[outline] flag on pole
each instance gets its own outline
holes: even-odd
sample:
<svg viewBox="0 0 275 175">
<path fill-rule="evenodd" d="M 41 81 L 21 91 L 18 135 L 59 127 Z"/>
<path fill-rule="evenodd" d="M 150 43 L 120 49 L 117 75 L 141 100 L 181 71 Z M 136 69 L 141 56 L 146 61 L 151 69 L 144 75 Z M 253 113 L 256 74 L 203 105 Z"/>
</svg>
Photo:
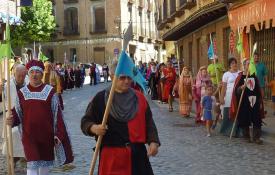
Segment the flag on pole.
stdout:
<svg viewBox="0 0 275 175">
<path fill-rule="evenodd" d="M 5 34 L 5 43 L 1 43 L 3 44 L 0 43 L 0 60 L 1 59 L 5 57 L 7 57 L 9 60 L 11 57 L 12 50 L 11 48 L 10 35 L 10 31 L 9 20 L 7 20 Z"/>
<path fill-rule="evenodd" d="M 214 60 L 214 50 L 213 43 L 210 38 L 210 45 L 208 49 L 208 58 L 212 60 L 213 58 Z"/>
<path fill-rule="evenodd" d="M 121 75 L 125 75 L 131 77 L 133 81 L 134 81 L 140 85 L 144 91 L 145 93 L 146 91 L 146 86 L 147 82 L 146 81 L 142 75 L 136 67 L 132 60 L 127 54 L 125 51 L 127 48 L 129 43 L 132 39 L 133 37 L 133 33 L 132 24 L 131 21 L 123 37 L 123 49 L 120 55 L 118 63 L 115 74 L 118 78 Z"/>
<path fill-rule="evenodd" d="M 133 62 L 131 58 L 127 55 L 125 51 L 123 50 L 120 55 L 118 63 L 115 74 L 118 78 L 121 75 L 125 75 L 131 77 L 133 81 L 134 81 L 140 85 L 144 91 L 145 93 L 146 91 L 146 87 L 147 83 L 146 81 Z"/>
<path fill-rule="evenodd" d="M 32 0 L 21 0 L 20 2 L 20 6 L 32 6 Z"/>
<path fill-rule="evenodd" d="M 130 41 L 133 39 L 133 31 L 132 22 L 130 22 L 128 27 L 125 33 L 124 32 L 123 41 L 123 50 L 126 50 Z"/>
<path fill-rule="evenodd" d="M 250 75 L 254 74 L 254 72 L 256 76 L 257 74 L 256 67 L 254 59 L 254 54 L 257 48 L 257 43 L 255 43 L 253 47 L 253 51 L 251 57 L 250 58 L 249 69 Z"/>
<path fill-rule="evenodd" d="M 49 58 L 44 55 L 41 48 L 41 44 L 39 47 L 38 60 L 43 61 L 41 62 L 45 62 L 49 60 Z"/>
<path fill-rule="evenodd" d="M 236 48 L 239 54 L 241 55 L 243 51 L 243 43 L 242 34 L 239 30 L 238 28 L 238 40 Z"/>
</svg>

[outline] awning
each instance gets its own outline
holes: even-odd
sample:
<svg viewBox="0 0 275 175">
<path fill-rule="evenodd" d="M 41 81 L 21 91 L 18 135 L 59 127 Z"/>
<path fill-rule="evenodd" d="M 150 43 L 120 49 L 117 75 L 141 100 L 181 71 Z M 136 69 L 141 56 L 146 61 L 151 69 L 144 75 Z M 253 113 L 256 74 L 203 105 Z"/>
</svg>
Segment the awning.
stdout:
<svg viewBox="0 0 275 175">
<path fill-rule="evenodd" d="M 10 15 L 9 17 L 9 21 L 10 25 L 18 25 L 23 22 L 22 21 L 19 17 L 18 17 L 14 15 Z M 6 23 L 7 21 L 8 15 L 6 13 L 0 12 L 0 23 Z"/>
<path fill-rule="evenodd" d="M 271 23 L 271 19 L 273 20 L 272 25 L 272 27 L 275 27 L 275 12 L 274 14 L 275 1 L 273 0 L 256 0 L 258 1 L 253 1 L 250 3 L 234 8 L 230 9 L 228 13 L 228 16 L 231 29 L 236 31 L 238 28 L 242 30 L 246 27 L 246 33 L 249 33 L 251 24 L 252 25 L 254 25 L 257 31 L 261 30 L 264 26 L 264 21 L 265 23 L 265 28 L 270 28 Z"/>
<path fill-rule="evenodd" d="M 205 6 L 200 9 L 190 16 L 188 18 L 178 25 L 174 27 L 174 28 L 163 35 L 163 40 L 168 41 L 174 41 L 178 40 L 183 37 L 205 25 L 222 17 L 227 15 L 227 10 L 226 5 L 218 2 L 216 2 Z"/>
</svg>

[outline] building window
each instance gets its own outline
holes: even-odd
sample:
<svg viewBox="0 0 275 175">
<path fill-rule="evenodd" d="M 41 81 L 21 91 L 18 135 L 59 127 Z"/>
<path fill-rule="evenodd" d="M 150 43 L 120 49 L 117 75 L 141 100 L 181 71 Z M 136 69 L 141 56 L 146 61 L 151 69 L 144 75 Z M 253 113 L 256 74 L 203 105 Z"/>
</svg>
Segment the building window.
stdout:
<svg viewBox="0 0 275 175">
<path fill-rule="evenodd" d="M 167 0 L 164 0 L 163 3 L 163 20 L 167 19 Z"/>
<path fill-rule="evenodd" d="M 64 35 L 75 34 L 79 34 L 78 25 L 78 9 L 75 7 L 70 7 L 66 9 L 65 8 L 64 17 Z"/>
<path fill-rule="evenodd" d="M 148 34 L 149 38 L 152 38 L 152 33 L 151 35 L 152 29 L 151 22 L 152 24 L 151 19 L 151 14 L 149 11 L 148 16 L 148 23 L 149 27 L 148 28 L 149 32 L 148 30 L 149 36 Z"/>
<path fill-rule="evenodd" d="M 189 53 L 189 57 L 188 61 L 189 59 L 188 64 L 191 69 L 192 67 L 193 69 L 192 64 L 192 46 L 193 46 L 192 42 L 189 42 L 188 45 Z M 193 70 L 192 71 L 193 73 Z"/>
<path fill-rule="evenodd" d="M 144 30 L 143 25 L 143 21 L 142 17 L 143 19 L 142 11 L 139 11 L 140 25 L 140 35 L 144 36 L 142 35 L 144 35 L 143 28 Z"/>
<path fill-rule="evenodd" d="M 171 15 L 176 12 L 176 0 L 170 0 L 170 15 Z"/>
<path fill-rule="evenodd" d="M 76 48 L 70 48 L 70 62 L 75 63 L 77 60 L 77 52 Z"/>
<path fill-rule="evenodd" d="M 106 31 L 105 26 L 105 11 L 104 7 L 96 7 L 98 8 L 94 8 L 94 32 L 102 32 Z"/>
</svg>

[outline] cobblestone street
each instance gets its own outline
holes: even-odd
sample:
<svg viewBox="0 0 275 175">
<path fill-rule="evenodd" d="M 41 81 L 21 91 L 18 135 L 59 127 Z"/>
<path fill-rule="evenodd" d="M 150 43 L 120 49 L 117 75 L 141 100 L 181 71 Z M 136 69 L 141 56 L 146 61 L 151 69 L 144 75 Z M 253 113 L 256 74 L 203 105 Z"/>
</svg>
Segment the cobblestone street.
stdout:
<svg viewBox="0 0 275 175">
<path fill-rule="evenodd" d="M 154 171 L 156 175 L 209 175 L 220 175 L 224 174 L 229 175 L 233 174 L 238 175 L 270 175 L 275 174 L 275 145 L 271 143 L 265 142 L 264 145 L 256 145 L 251 143 L 247 143 L 240 139 L 234 139 L 231 141 L 226 137 L 215 134 L 210 138 L 205 136 L 204 127 L 195 125 L 193 118 L 184 119 L 180 117 L 177 111 L 169 113 L 166 106 L 150 102 L 150 104 L 159 133 L 162 146 L 159 148 L 159 153 L 156 157 L 150 158 Z M 80 129 L 80 120 L 84 113 L 88 103 L 95 94 L 106 86 L 105 84 L 100 84 L 96 86 L 85 86 L 81 89 L 75 89 L 71 91 L 67 91 L 63 94 L 65 106 L 64 115 L 72 140 L 75 157 L 74 164 L 75 168 L 69 170 L 65 169 L 55 169 L 50 172 L 54 175 L 87 175 L 89 170 L 92 150 L 95 144 L 94 139 L 84 136 Z M 1 154 L 0 161 L 1 165 L 0 174 L 6 174 L 3 166 L 6 165 L 3 160 L 4 158 Z"/>
</svg>

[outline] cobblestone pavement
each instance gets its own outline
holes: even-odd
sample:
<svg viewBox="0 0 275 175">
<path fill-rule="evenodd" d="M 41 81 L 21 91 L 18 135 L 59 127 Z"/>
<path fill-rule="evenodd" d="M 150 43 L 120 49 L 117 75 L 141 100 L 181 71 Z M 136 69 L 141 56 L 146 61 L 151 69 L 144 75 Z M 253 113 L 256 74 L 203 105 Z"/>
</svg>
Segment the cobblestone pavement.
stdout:
<svg viewBox="0 0 275 175">
<path fill-rule="evenodd" d="M 150 158 L 154 171 L 156 175 L 233 175 L 260 175 L 275 174 L 275 145 L 267 142 L 263 145 L 256 145 L 251 143 L 247 143 L 240 139 L 234 139 L 231 141 L 226 137 L 215 134 L 211 137 L 206 137 L 204 127 L 195 125 L 193 117 L 186 119 L 179 116 L 178 112 L 169 113 L 167 107 L 150 101 L 150 104 L 159 133 L 162 146 L 159 148 L 159 153 L 156 157 Z M 80 129 L 80 122 L 81 118 L 84 113 L 88 103 L 95 94 L 107 85 L 102 84 L 95 86 L 86 86 L 81 89 L 77 89 L 70 91 L 64 93 L 65 110 L 64 115 L 66 121 L 71 135 L 75 157 L 74 165 L 73 169 L 68 168 L 50 170 L 52 175 L 87 175 L 89 170 L 90 162 L 92 154 L 92 149 L 95 144 L 94 140 L 83 135 Z M 0 171 L 3 172 L 3 157 L 0 156 Z"/>
</svg>

